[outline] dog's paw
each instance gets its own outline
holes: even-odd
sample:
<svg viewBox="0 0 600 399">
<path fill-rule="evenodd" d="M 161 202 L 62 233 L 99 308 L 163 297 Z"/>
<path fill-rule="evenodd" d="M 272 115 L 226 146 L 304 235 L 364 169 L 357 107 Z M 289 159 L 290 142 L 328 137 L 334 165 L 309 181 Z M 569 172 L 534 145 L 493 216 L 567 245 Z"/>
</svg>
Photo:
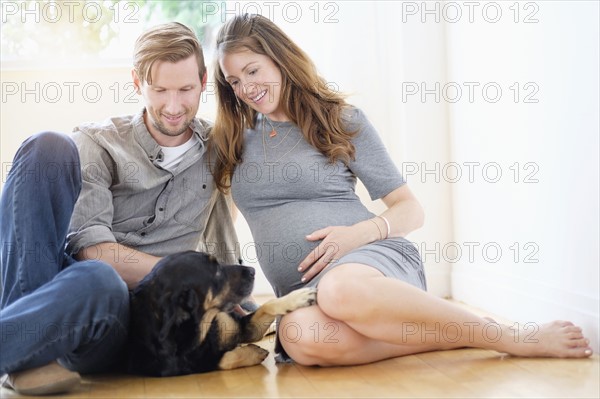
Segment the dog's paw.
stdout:
<svg viewBox="0 0 600 399">
<path fill-rule="evenodd" d="M 268 357 L 269 353 L 269 351 L 257 345 L 253 344 L 248 344 L 244 347 L 248 349 L 246 350 L 252 351 L 252 353 L 255 359 L 259 359 L 259 363 L 263 361 Z"/>
<path fill-rule="evenodd" d="M 301 288 L 290 293 L 280 298 L 283 309 L 282 314 L 288 313 L 300 308 L 311 306 L 317 303 L 317 288 Z"/>
<path fill-rule="evenodd" d="M 259 346 L 252 344 L 241 346 L 239 346 L 230 351 L 225 353 L 219 363 L 218 368 L 222 370 L 229 370 L 241 367 L 245 367 L 257 365 L 263 362 L 269 354 L 269 352 Z"/>
</svg>

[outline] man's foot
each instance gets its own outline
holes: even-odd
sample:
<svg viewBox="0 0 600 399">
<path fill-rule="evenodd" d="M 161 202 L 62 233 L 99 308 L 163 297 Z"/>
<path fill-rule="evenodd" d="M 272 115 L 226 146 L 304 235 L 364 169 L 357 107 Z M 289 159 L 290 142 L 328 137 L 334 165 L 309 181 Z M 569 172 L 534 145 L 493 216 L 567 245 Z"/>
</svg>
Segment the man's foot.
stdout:
<svg viewBox="0 0 600 399">
<path fill-rule="evenodd" d="M 11 373 L 3 377 L 2 386 L 13 390 L 19 394 L 24 395 L 44 395 L 62 393 L 67 392 L 79 386 L 81 379 L 78 373 L 67 370 L 54 361 L 46 366 Z"/>
</svg>

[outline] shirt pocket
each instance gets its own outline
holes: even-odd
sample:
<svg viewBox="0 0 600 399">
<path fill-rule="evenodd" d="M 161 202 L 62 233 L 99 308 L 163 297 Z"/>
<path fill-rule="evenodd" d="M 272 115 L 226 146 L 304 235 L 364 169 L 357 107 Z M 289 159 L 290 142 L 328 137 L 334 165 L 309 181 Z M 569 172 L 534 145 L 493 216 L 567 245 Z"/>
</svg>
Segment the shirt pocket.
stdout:
<svg viewBox="0 0 600 399">
<path fill-rule="evenodd" d="M 154 212 L 158 190 L 150 190 L 146 192 L 127 196 L 113 196 L 114 214 L 112 226 L 113 233 L 118 242 L 124 245 L 134 246 L 140 244 L 143 233 L 152 229 L 153 222 L 156 216 Z"/>
<path fill-rule="evenodd" d="M 175 181 L 173 192 L 171 193 L 172 205 L 174 211 L 173 218 L 178 224 L 186 227 L 192 231 L 203 231 L 212 207 L 212 196 L 214 188 L 212 181 L 208 182 L 201 179 L 182 178 Z"/>
</svg>

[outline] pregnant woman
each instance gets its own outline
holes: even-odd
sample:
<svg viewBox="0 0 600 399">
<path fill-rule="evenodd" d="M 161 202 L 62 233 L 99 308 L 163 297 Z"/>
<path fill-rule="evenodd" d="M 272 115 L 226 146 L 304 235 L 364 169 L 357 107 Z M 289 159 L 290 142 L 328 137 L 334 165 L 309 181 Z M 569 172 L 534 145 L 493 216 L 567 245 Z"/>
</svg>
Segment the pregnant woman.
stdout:
<svg viewBox="0 0 600 399">
<path fill-rule="evenodd" d="M 392 161 L 378 135 L 361 110 L 346 103 L 343 97 L 329 89 L 306 54 L 273 23 L 261 15 L 239 15 L 228 21 L 220 30 L 217 40 L 216 82 L 219 107 L 213 135 L 217 153 L 215 179 L 221 191 L 231 189 L 234 201 L 246 218 L 257 246 L 260 264 L 278 297 L 303 286 L 318 286 L 318 305 L 298 310 L 283 317 L 278 326 L 278 337 L 283 348 L 278 359 L 289 358 L 303 365 L 354 365 L 420 352 L 468 347 L 486 348 L 521 356 L 588 357 L 593 353 L 580 328 L 569 322 L 555 322 L 539 327 L 533 340 L 530 331 L 518 331 L 477 316 L 427 292 L 422 263 L 415 247 L 403 237 L 423 224 L 423 210 Z M 388 208 L 380 215 L 374 215 L 362 204 L 355 192 L 357 177 L 364 183 L 372 199 L 381 199 Z M 496 330 L 494 341 L 487 339 L 491 327 Z"/>
</svg>

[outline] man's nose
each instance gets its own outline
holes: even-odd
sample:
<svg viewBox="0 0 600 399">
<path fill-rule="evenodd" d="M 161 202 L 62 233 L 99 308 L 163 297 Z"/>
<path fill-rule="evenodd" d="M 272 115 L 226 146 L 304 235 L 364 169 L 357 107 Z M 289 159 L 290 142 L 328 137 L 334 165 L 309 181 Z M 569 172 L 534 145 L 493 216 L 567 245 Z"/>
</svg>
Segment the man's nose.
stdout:
<svg viewBox="0 0 600 399">
<path fill-rule="evenodd" d="M 181 101 L 180 100 L 179 93 L 177 92 L 172 92 L 168 94 L 168 96 L 167 101 L 164 108 L 166 112 L 172 115 L 178 115 L 180 112 L 181 107 L 180 106 Z"/>
</svg>

